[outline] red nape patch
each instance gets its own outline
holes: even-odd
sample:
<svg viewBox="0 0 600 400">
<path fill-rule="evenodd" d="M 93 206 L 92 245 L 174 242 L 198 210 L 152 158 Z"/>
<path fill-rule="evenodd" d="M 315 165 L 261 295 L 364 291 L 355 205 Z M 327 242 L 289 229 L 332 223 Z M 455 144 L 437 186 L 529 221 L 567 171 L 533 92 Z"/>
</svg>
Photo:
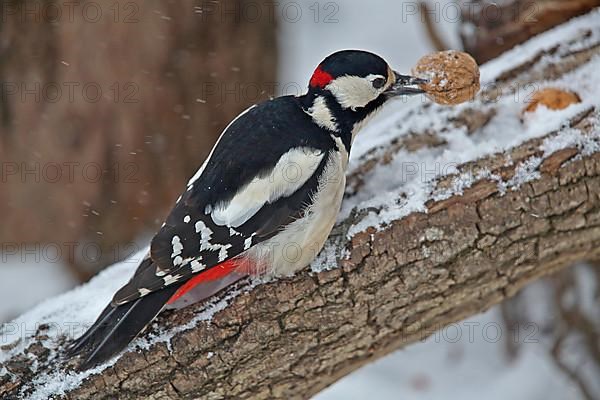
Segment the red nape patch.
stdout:
<svg viewBox="0 0 600 400">
<path fill-rule="evenodd" d="M 321 69 L 320 65 L 315 71 L 312 76 L 310 82 L 310 86 L 313 87 L 318 87 L 322 88 L 326 86 L 327 84 L 333 80 L 333 76 L 327 72 Z"/>
<path fill-rule="evenodd" d="M 206 282 L 218 280 L 228 275 L 237 269 L 238 264 L 232 260 L 228 260 L 209 269 L 204 272 L 200 273 L 189 280 L 175 292 L 173 296 L 168 300 L 167 304 L 172 304 L 199 284 Z"/>
</svg>

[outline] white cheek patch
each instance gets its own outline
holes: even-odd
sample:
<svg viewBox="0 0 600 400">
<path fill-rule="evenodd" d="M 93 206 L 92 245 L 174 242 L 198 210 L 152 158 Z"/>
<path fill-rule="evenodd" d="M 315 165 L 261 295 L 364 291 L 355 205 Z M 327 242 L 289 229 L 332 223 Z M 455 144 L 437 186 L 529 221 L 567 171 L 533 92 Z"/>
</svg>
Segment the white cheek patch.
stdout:
<svg viewBox="0 0 600 400">
<path fill-rule="evenodd" d="M 247 221 L 267 203 L 272 203 L 280 198 L 289 196 L 299 189 L 313 174 L 325 155 L 322 151 L 304 147 L 291 149 L 283 155 L 270 173 L 262 177 L 256 177 L 247 185 L 241 189 L 228 203 L 218 203 L 212 207 L 208 206 L 205 211 L 210 214 L 214 223 L 220 226 L 239 227 Z"/>
<path fill-rule="evenodd" d="M 381 93 L 381 91 L 373 87 L 372 80 L 373 77 L 380 77 L 374 75 L 366 77 L 350 76 L 344 76 L 337 78 L 327 85 L 326 89 L 330 91 L 336 98 L 340 105 L 345 109 L 354 109 L 363 107 L 378 97 Z"/>
</svg>

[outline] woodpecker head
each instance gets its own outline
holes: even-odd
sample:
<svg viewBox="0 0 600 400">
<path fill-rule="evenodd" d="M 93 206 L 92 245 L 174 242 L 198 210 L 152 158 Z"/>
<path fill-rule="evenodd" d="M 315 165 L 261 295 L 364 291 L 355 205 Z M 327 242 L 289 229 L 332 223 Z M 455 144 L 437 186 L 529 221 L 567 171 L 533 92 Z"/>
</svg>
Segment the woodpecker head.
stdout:
<svg viewBox="0 0 600 400">
<path fill-rule="evenodd" d="M 423 93 L 421 89 L 416 88 L 412 85 L 426 82 L 420 79 L 409 76 L 402 75 L 392 70 L 384 59 L 370 52 L 354 50 L 346 50 L 334 53 L 327 57 L 316 69 L 310 81 L 310 90 L 317 91 L 327 91 L 333 95 L 342 108 L 356 110 L 365 106 L 381 97 L 387 99 L 401 95 L 407 95 Z"/>
<path fill-rule="evenodd" d="M 403 95 L 411 95 L 423 93 L 416 85 L 427 81 L 410 76 L 400 74 L 392 69 L 384 59 L 370 52 L 355 50 L 344 50 L 332 54 L 322 61 L 313 73 L 309 83 L 309 90 L 307 94 L 307 111 L 319 125 L 334 131 L 350 131 L 353 136 L 357 124 L 362 122 L 372 115 L 388 100 Z"/>
</svg>

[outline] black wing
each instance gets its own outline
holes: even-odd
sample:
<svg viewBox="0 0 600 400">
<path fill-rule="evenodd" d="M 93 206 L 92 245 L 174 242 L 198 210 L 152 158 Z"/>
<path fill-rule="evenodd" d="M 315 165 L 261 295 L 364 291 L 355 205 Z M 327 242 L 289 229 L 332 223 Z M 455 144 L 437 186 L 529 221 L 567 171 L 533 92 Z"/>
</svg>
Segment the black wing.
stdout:
<svg viewBox="0 0 600 400">
<path fill-rule="evenodd" d="M 180 283 L 203 271 L 239 255 L 254 245 L 270 238 L 279 232 L 289 223 L 300 217 L 319 186 L 319 178 L 335 145 L 331 137 L 313 124 L 307 115 L 298 112 L 298 105 L 294 97 L 282 97 L 250 108 L 227 127 L 203 167 L 190 182 L 161 229 L 152 240 L 150 256 L 142 263 L 129 283 L 115 294 L 112 304 L 122 304 L 176 283 Z M 268 178 L 285 154 L 301 148 L 315 165 L 308 168 L 311 176 L 295 177 L 288 182 L 294 190 L 266 203 L 256 210 L 250 210 L 242 224 L 215 223 L 210 212 L 220 205 L 225 205 L 260 179 Z M 299 162 L 304 160 L 302 153 L 294 152 Z"/>
</svg>

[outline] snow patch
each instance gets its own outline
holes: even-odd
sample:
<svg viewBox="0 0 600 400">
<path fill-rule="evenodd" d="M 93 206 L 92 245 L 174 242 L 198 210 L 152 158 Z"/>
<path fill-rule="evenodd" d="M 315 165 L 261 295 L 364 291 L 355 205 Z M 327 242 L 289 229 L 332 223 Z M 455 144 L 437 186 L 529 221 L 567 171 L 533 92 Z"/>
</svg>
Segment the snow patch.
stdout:
<svg viewBox="0 0 600 400">
<path fill-rule="evenodd" d="M 573 118 L 600 105 L 597 89 L 600 85 L 600 57 L 594 57 L 589 63 L 555 81 L 528 86 L 503 94 L 491 103 L 482 98 L 454 107 L 447 107 L 431 104 L 427 110 L 417 105 L 410 107 L 399 101 L 391 104 L 399 111 L 376 125 L 369 126 L 356 139 L 348 171 L 353 174 L 366 160 L 379 157 L 397 141 L 412 133 L 436 132 L 445 143 L 440 146 L 413 151 L 399 150 L 386 165 L 378 164 L 363 176 L 364 184 L 356 194 L 348 195 L 344 200 L 339 220 L 346 219 L 354 210 L 366 215 L 348 230 L 348 239 L 370 227 L 380 230 L 393 221 L 404 217 L 413 212 L 426 212 L 426 203 L 430 200 L 441 200 L 460 193 L 485 177 L 496 181 L 501 194 L 540 177 L 538 168 L 544 158 L 561 149 L 576 146 L 586 155 L 600 150 L 598 140 L 599 130 L 597 126 L 589 136 L 566 126 Z M 584 39 L 587 45 L 600 42 L 600 30 L 598 26 L 600 14 L 598 10 L 546 33 L 481 67 L 483 81 L 489 84 L 503 72 L 556 43 L 564 43 L 588 30 L 593 33 Z M 550 134 L 558 132 L 558 137 L 545 140 L 541 148 L 545 157 L 528 159 L 516 167 L 516 175 L 506 182 L 487 171 L 457 171 L 459 165 L 496 153 L 501 153 L 528 140 Z M 533 91 L 550 86 L 576 91 L 583 100 L 562 110 L 550 110 L 542 106 L 524 116 L 522 112 Z M 473 132 L 467 132 L 466 127 L 447 124 L 473 108 L 481 112 L 493 111 L 490 121 L 483 127 Z M 539 62 L 550 64 L 563 52 L 582 46 L 578 43 L 574 45 L 564 44 L 555 55 Z M 436 190 L 436 184 L 441 178 L 456 174 L 450 189 Z"/>
</svg>

